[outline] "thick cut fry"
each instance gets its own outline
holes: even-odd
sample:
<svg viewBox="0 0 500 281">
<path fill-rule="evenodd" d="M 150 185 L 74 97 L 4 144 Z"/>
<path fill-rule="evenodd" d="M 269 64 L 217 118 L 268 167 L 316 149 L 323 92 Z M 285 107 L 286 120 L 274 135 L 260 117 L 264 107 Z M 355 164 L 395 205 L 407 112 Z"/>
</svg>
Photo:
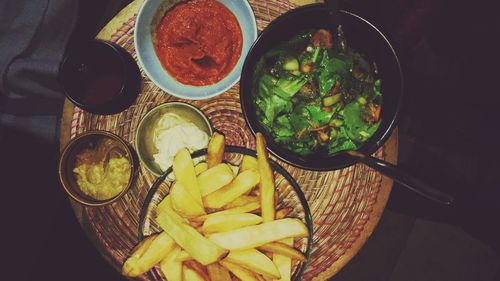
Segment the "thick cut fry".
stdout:
<svg viewBox="0 0 500 281">
<path fill-rule="evenodd" d="M 252 169 L 256 169 L 258 170 L 257 160 L 255 157 L 248 155 L 244 155 L 244 156 L 240 165 L 239 170 L 238 172 L 240 173 L 247 170 Z M 246 192 L 245 195 L 247 195 L 251 193 L 253 189 Z"/>
<path fill-rule="evenodd" d="M 197 217 L 206 214 L 203 207 L 196 201 L 184 186 L 181 182 L 175 182 L 171 187 L 169 196 L 172 204 L 172 208 L 179 214 L 184 217 L 188 218 Z"/>
<path fill-rule="evenodd" d="M 147 250 L 150 246 L 151 244 L 158 235 L 159 234 L 154 234 L 150 236 L 149 236 L 143 240 L 132 250 L 132 254 L 131 255 L 125 262 L 122 268 L 122 273 L 124 276 L 133 277 L 140 275 L 140 272 L 138 275 L 137 272 L 139 271 L 138 267 L 138 262 L 140 258 Z"/>
<path fill-rule="evenodd" d="M 175 245 L 174 241 L 167 233 L 163 232 L 154 237 L 150 243 L 145 250 L 139 250 L 142 255 L 138 256 L 134 254 L 126 261 L 122 269 L 122 273 L 126 276 L 131 277 L 136 277 L 147 272 L 158 263 L 165 258 L 166 255 L 172 250 Z"/>
<path fill-rule="evenodd" d="M 197 221 L 189 220 L 189 223 L 192 227 L 197 228 L 201 227 L 203 224 L 203 222 Z"/>
<path fill-rule="evenodd" d="M 220 261 L 220 264 L 226 268 L 237 277 L 242 281 L 259 281 L 251 271 L 233 263 L 229 262 L 225 260 L 221 260 L 223 261 Z"/>
<path fill-rule="evenodd" d="M 180 223 L 169 215 L 168 212 L 162 212 L 157 218 L 158 223 L 175 241 L 178 244 L 196 260 L 205 265 L 215 262 L 224 257 L 227 253 L 227 251 L 210 241 L 189 225 L 185 223 Z"/>
<path fill-rule="evenodd" d="M 290 281 L 291 279 L 292 260 L 290 256 L 275 253 L 273 256 L 273 261 L 280 273 L 281 277 L 278 281 Z M 282 244 L 287 246 L 293 249 L 292 244 L 293 246 L 293 238 L 287 238 L 282 240 Z"/>
<path fill-rule="evenodd" d="M 234 176 L 232 169 L 226 164 L 221 163 L 207 170 L 199 175 L 198 178 L 199 187 L 201 195 L 204 196 L 214 192 L 228 184 L 233 180 Z"/>
<path fill-rule="evenodd" d="M 259 184 L 260 193 L 261 199 L 261 205 L 262 215 L 264 222 L 268 222 L 275 219 L 275 210 L 274 206 L 275 200 L 275 192 L 273 172 L 270 165 L 268 155 L 266 149 L 266 142 L 263 135 L 260 133 L 256 133 L 256 149 L 257 153 L 258 169 L 261 176 L 261 180 Z"/>
<path fill-rule="evenodd" d="M 280 254 L 291 258 L 295 260 L 301 261 L 305 261 L 305 257 L 302 252 L 301 252 L 293 247 L 281 242 L 271 242 L 258 247 L 258 249 L 267 252 L 275 253 L 276 254 Z"/>
<path fill-rule="evenodd" d="M 260 281 L 268 281 L 264 278 L 265 277 L 259 274 L 255 274 L 255 277 Z M 269 277 L 268 276 L 269 280 L 274 280 L 274 278 Z"/>
<path fill-rule="evenodd" d="M 214 132 L 208 145 L 207 154 L 207 160 L 208 168 L 214 167 L 216 165 L 222 162 L 224 153 L 225 141 L 225 140 L 224 136 L 216 132 Z"/>
<path fill-rule="evenodd" d="M 254 272 L 258 274 L 266 275 L 275 278 L 280 278 L 281 276 L 278 270 L 272 261 L 265 255 L 257 250 L 253 249 L 248 249 L 246 250 L 240 250 L 230 251 L 225 260 L 230 262 L 241 266 Z"/>
<path fill-rule="evenodd" d="M 184 148 L 179 151 L 174 157 L 173 168 L 174 174 L 177 182 L 182 184 L 192 196 L 200 206 L 203 206 L 201 195 L 196 174 L 191 156 L 188 150 Z"/>
<path fill-rule="evenodd" d="M 287 207 L 280 209 L 276 211 L 275 218 L 276 219 L 280 219 L 284 218 L 288 215 L 293 211 L 293 208 Z"/>
<path fill-rule="evenodd" d="M 260 205 L 260 198 L 256 196 L 244 195 L 238 197 L 237 198 L 222 207 L 225 209 L 228 209 L 245 205 L 251 203 L 255 203 L 255 202 L 259 203 L 259 207 Z"/>
<path fill-rule="evenodd" d="M 245 155 L 242 160 L 241 165 L 240 163 L 240 168 L 239 172 L 242 172 L 251 169 L 258 169 L 258 163 L 256 158 L 252 156 L 248 155 Z"/>
<path fill-rule="evenodd" d="M 190 260 L 194 259 L 189 255 L 190 254 L 185 251 L 179 251 L 181 252 L 177 255 L 176 260 L 178 261 L 182 261 L 180 262 Z"/>
<path fill-rule="evenodd" d="M 227 214 L 238 214 L 252 212 L 258 210 L 260 207 L 260 202 L 253 202 L 245 205 L 213 213 L 202 216 L 195 218 L 192 219 L 192 221 L 202 221 L 202 222 L 211 217 Z"/>
<path fill-rule="evenodd" d="M 174 247 L 160 263 L 160 268 L 162 272 L 168 281 L 183 281 L 182 262 L 177 260 L 178 256 L 182 249 L 176 244 Z"/>
<path fill-rule="evenodd" d="M 205 277 L 195 270 L 185 265 L 183 265 L 183 279 L 186 281 L 211 281 L 207 279 L 205 279 Z"/>
<path fill-rule="evenodd" d="M 222 266 L 218 263 L 214 263 L 209 265 L 208 264 L 207 268 L 210 280 L 213 281 L 231 281 L 231 278 L 229 272 L 226 268 Z"/>
<path fill-rule="evenodd" d="M 156 211 L 158 215 L 160 213 L 164 210 L 172 207 L 171 204 L 170 196 L 168 195 L 167 194 L 158 205 Z"/>
<path fill-rule="evenodd" d="M 205 268 L 205 267 L 196 261 L 194 260 L 190 260 L 183 263 L 183 264 L 189 268 L 195 271 L 199 274 L 199 276 L 203 278 L 203 280 L 210 281 L 211 281 Z"/>
<path fill-rule="evenodd" d="M 195 170 L 196 175 L 202 174 L 201 173 L 206 171 L 208 168 L 208 164 L 205 162 L 201 162 L 194 166 Z"/>
<path fill-rule="evenodd" d="M 218 190 L 210 194 L 203 198 L 206 207 L 213 208 L 220 208 L 237 198 L 249 190 L 259 182 L 260 178 L 258 171 L 254 169 L 248 170 L 236 176 L 232 182 Z"/>
<path fill-rule="evenodd" d="M 174 219 L 180 223 L 185 222 L 185 219 L 183 218 L 173 210 L 171 200 L 171 196 L 169 195 L 167 195 L 160 203 L 158 206 L 156 212 L 158 217 L 161 213 L 166 213 Z"/>
<path fill-rule="evenodd" d="M 262 218 L 258 215 L 247 213 L 241 214 L 225 214 L 217 216 L 213 216 L 209 218 L 204 222 L 202 230 L 205 234 L 228 231 L 246 226 L 258 224 L 262 222 Z"/>
<path fill-rule="evenodd" d="M 253 248 L 261 246 L 267 243 L 290 237 L 308 237 L 308 230 L 304 223 L 301 220 L 293 218 L 285 218 L 253 226 L 249 226 L 226 232 L 211 234 L 209 237 L 210 240 L 225 249 L 232 250 L 236 250 Z"/>
</svg>

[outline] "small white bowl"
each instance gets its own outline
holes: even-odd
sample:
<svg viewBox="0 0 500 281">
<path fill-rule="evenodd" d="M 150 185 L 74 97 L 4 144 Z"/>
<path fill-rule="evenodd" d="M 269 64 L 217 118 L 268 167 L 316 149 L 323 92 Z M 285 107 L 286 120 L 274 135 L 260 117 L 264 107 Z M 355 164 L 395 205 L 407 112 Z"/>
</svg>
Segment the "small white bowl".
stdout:
<svg viewBox="0 0 500 281">
<path fill-rule="evenodd" d="M 257 37 L 257 28 L 254 14 L 249 4 L 246 0 L 220 0 L 219 2 L 225 5 L 235 16 L 241 28 L 243 40 L 242 51 L 237 63 L 231 72 L 224 78 L 215 84 L 206 86 L 194 86 L 183 84 L 174 79 L 163 67 L 156 54 L 153 42 L 153 34 L 157 24 L 164 14 L 176 4 L 183 1 L 177 0 L 170 1 L 160 0 L 146 0 L 143 4 L 137 16 L 134 35 L 135 47 L 138 59 L 147 76 L 159 87 L 166 92 L 176 97 L 193 100 L 198 100 L 211 98 L 221 94 L 229 89 L 239 81 L 244 61 L 247 54 Z"/>
</svg>

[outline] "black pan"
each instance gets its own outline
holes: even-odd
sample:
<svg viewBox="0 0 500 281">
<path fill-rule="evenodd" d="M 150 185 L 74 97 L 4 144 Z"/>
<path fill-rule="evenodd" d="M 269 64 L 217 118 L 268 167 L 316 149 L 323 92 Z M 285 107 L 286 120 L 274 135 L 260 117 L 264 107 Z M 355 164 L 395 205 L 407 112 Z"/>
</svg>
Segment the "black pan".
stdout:
<svg viewBox="0 0 500 281">
<path fill-rule="evenodd" d="M 398 181 L 404 182 L 405 186 L 429 198 L 449 205 L 452 199 L 427 186 L 419 186 L 419 182 L 412 182 L 404 181 L 413 178 L 397 170 L 390 164 L 365 155 L 371 155 L 384 144 L 391 134 L 396 125 L 403 98 L 403 76 L 398 58 L 396 53 L 384 34 L 371 23 L 360 16 L 344 10 L 332 13 L 331 8 L 323 4 L 314 4 L 297 8 L 282 15 L 270 23 L 257 39 L 247 56 L 243 67 L 240 83 L 240 96 L 243 113 L 247 123 L 253 133 L 265 131 L 257 121 L 256 110 L 253 95 L 257 82 L 254 71 L 257 63 L 264 54 L 277 45 L 303 30 L 323 28 L 332 30 L 336 24 L 341 24 L 346 38 L 347 45 L 364 55 L 367 60 L 376 62 L 382 85 L 381 91 L 383 96 L 381 116 L 381 124 L 378 130 L 364 145 L 354 152 L 341 152 L 331 156 L 321 152 L 306 156 L 301 156 L 286 149 L 275 143 L 271 138 L 267 137 L 268 149 L 274 156 L 294 166 L 305 169 L 323 171 L 341 169 L 359 162 L 365 163 Z M 340 15 L 340 20 L 332 20 L 333 14 Z M 327 1 L 330 5 L 332 1 Z"/>
</svg>

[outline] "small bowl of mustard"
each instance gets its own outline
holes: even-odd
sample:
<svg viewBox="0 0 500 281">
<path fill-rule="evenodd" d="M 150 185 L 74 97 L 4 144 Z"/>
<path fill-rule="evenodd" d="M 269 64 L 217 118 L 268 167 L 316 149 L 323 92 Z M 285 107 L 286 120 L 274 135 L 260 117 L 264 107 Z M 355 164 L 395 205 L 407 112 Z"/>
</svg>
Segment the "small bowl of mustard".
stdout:
<svg viewBox="0 0 500 281">
<path fill-rule="evenodd" d="M 128 143 L 115 134 L 105 131 L 89 131 L 77 136 L 68 143 L 61 154 L 59 162 L 59 176 L 62 186 L 67 194 L 76 201 L 87 206 L 103 206 L 111 203 L 117 200 L 127 192 L 133 183 L 138 171 L 136 156 Z"/>
</svg>

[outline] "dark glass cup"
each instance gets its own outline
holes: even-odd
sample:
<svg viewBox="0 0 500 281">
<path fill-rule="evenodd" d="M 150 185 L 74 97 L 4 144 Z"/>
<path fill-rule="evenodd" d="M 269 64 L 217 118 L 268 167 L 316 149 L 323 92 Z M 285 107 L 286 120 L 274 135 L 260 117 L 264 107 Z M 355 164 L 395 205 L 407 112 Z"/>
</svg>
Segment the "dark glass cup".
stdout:
<svg viewBox="0 0 500 281">
<path fill-rule="evenodd" d="M 59 81 L 65 95 L 72 103 L 86 111 L 96 114 L 109 115 L 118 113 L 128 108 L 134 102 L 140 91 L 141 80 L 141 76 L 139 68 L 133 57 L 123 48 L 113 43 L 100 40 L 91 40 L 78 45 L 77 47 L 70 50 L 60 66 Z"/>
</svg>

